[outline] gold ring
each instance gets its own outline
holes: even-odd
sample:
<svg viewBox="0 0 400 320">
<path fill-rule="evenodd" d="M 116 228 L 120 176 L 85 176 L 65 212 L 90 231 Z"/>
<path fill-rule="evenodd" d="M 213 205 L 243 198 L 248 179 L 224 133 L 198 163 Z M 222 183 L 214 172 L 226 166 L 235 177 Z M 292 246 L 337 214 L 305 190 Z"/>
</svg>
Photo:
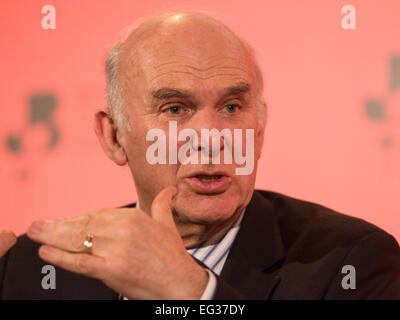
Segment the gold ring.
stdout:
<svg viewBox="0 0 400 320">
<path fill-rule="evenodd" d="M 89 233 L 86 237 L 85 241 L 84 241 L 83 245 L 88 252 L 91 252 L 93 244 L 94 235 L 90 234 Z"/>
</svg>

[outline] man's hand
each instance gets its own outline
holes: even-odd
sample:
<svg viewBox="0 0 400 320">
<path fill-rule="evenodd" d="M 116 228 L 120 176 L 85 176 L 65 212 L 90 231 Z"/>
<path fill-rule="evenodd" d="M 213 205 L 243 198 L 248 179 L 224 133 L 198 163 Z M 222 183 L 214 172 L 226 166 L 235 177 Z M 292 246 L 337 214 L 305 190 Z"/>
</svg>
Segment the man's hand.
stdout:
<svg viewBox="0 0 400 320">
<path fill-rule="evenodd" d="M 10 231 L 0 231 L 0 259 L 16 242 L 16 237 L 14 233 Z"/>
<path fill-rule="evenodd" d="M 74 272 L 99 279 L 117 292 L 130 299 L 199 299 L 204 291 L 207 284 L 208 274 L 201 266 L 197 264 L 187 252 L 176 227 L 173 217 L 170 204 L 177 188 L 169 187 L 161 191 L 154 200 L 151 209 L 151 217 L 139 209 L 129 208 L 112 209 L 102 210 L 57 221 L 36 221 L 30 227 L 27 234 L 32 240 L 45 244 L 39 248 L 39 254 L 42 259 L 48 262 Z M 82 245 L 89 234 L 94 236 L 91 253 Z"/>
</svg>

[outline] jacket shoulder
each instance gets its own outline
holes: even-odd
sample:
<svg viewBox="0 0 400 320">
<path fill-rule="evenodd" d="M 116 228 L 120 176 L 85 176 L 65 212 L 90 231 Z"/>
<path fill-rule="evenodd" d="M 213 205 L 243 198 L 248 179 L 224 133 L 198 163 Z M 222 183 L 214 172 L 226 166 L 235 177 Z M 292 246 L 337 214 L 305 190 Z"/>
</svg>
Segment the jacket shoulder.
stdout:
<svg viewBox="0 0 400 320">
<path fill-rule="evenodd" d="M 375 225 L 362 219 L 338 212 L 322 205 L 288 196 L 277 192 L 257 190 L 258 194 L 272 205 L 274 215 L 278 221 L 282 239 L 286 251 L 294 247 L 312 248 L 313 253 L 319 252 L 322 254 L 329 251 L 335 247 L 352 247 L 360 240 L 374 233 L 382 233 L 392 238 L 393 237 Z"/>
<path fill-rule="evenodd" d="M 274 298 L 314 299 L 399 299 L 400 290 L 400 248 L 394 237 L 378 227 L 362 219 L 343 214 L 318 204 L 293 198 L 279 193 L 267 191 L 258 191 L 259 201 L 266 201 L 270 207 L 269 211 L 275 218 L 279 227 L 280 236 L 285 252 L 285 258 L 279 271 L 280 279 L 280 284 L 276 290 Z M 357 290 L 345 290 L 342 283 L 344 275 L 343 266 L 352 267 L 357 276 L 354 280 L 357 284 Z"/>
</svg>

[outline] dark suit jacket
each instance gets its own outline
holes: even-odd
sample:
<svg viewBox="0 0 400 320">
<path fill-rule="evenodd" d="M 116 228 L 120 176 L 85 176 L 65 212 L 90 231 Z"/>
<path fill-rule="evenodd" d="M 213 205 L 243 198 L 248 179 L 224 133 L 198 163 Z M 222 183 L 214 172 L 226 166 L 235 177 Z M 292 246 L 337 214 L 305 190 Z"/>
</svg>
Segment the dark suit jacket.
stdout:
<svg viewBox="0 0 400 320">
<path fill-rule="evenodd" d="M 217 277 L 216 299 L 396 299 L 400 299 L 400 249 L 395 239 L 384 231 L 362 220 L 341 214 L 316 204 L 296 199 L 277 193 L 265 191 L 255 191 L 241 224 L 241 228 L 232 247 L 220 276 Z M 118 299 L 118 294 L 99 281 L 56 268 L 56 289 L 44 290 L 40 284 L 44 276 L 41 272 L 43 266 L 47 264 L 38 257 L 39 245 L 23 235 L 19 237 L 17 243 L 0 261 L 0 298 L 5 299 Z M 353 265 L 356 271 L 356 289 L 343 289 L 341 283 L 346 274 L 342 274 L 343 265 Z"/>
</svg>

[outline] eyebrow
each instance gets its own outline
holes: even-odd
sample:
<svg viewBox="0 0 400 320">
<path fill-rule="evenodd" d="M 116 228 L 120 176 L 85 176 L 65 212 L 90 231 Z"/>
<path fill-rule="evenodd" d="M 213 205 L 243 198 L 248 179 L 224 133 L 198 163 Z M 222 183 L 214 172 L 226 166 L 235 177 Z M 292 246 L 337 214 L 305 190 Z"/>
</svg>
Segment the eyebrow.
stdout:
<svg viewBox="0 0 400 320">
<path fill-rule="evenodd" d="M 159 100 L 171 98 L 186 98 L 190 96 L 190 92 L 185 90 L 181 90 L 173 88 L 161 88 L 153 92 L 152 93 L 152 97 Z"/>
<path fill-rule="evenodd" d="M 239 83 L 224 89 L 224 94 L 227 95 L 233 95 L 242 94 L 247 92 L 250 91 L 251 86 L 250 85 L 250 84 L 243 82 L 239 82 Z"/>
<path fill-rule="evenodd" d="M 173 88 L 164 87 L 152 92 L 153 99 L 161 100 L 165 99 L 174 98 L 187 98 L 193 95 L 188 90 L 184 90 Z M 244 82 L 240 82 L 232 86 L 223 89 L 223 93 L 225 96 L 242 94 L 248 92 L 250 89 L 250 84 Z"/>
</svg>

